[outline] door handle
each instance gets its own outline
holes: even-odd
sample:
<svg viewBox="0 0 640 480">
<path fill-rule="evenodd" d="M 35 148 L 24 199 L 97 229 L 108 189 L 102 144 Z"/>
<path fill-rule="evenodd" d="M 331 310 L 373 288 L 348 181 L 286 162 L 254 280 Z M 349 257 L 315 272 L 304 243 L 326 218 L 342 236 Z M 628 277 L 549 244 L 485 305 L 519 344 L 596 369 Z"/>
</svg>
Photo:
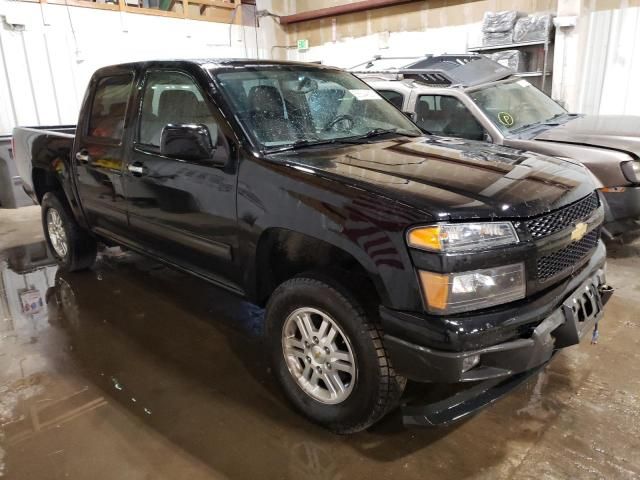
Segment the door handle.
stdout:
<svg viewBox="0 0 640 480">
<path fill-rule="evenodd" d="M 78 161 L 83 164 L 86 164 L 90 162 L 90 156 L 86 150 L 81 150 L 77 152 L 75 156 Z"/>
<path fill-rule="evenodd" d="M 127 169 L 135 176 L 141 176 L 145 174 L 146 174 L 147 170 L 145 166 L 141 163 L 139 162 L 135 162 L 132 164 L 128 164 Z"/>
</svg>

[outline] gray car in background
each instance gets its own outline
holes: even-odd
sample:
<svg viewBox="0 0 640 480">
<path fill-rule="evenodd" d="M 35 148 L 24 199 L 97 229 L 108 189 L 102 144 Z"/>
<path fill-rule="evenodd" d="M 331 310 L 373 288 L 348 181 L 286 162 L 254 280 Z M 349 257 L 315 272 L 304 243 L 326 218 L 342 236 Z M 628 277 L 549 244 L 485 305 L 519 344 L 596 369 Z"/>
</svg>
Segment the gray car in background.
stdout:
<svg viewBox="0 0 640 480">
<path fill-rule="evenodd" d="M 12 156 L 11 135 L 0 135 L 0 208 L 17 208 L 22 206 L 33 205 L 33 201 L 30 198 L 24 191 L 21 180 L 14 164 Z"/>
<path fill-rule="evenodd" d="M 512 70 L 481 55 L 466 54 L 430 56 L 409 62 L 400 67 L 389 68 L 389 59 L 376 58 L 351 70 L 397 107 L 408 115 L 423 129 L 432 134 L 484 141 L 576 161 L 586 165 L 597 179 L 606 204 L 605 233 L 611 237 L 640 228 L 640 117 L 628 116 L 605 116 L 572 114 Z M 386 61 L 387 67 L 379 68 Z"/>
</svg>

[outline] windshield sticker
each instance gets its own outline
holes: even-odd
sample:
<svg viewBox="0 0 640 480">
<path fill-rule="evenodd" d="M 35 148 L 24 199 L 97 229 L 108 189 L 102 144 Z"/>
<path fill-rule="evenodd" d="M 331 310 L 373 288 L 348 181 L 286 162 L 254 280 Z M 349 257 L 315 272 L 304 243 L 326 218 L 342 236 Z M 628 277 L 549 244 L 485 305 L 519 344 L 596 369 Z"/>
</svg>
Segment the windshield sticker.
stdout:
<svg viewBox="0 0 640 480">
<path fill-rule="evenodd" d="M 498 117 L 498 121 L 499 119 L 500 123 L 508 127 L 512 127 L 514 123 L 514 119 L 510 113 L 504 112 L 499 112 Z"/>
<path fill-rule="evenodd" d="M 523 87 L 528 87 L 532 85 L 526 80 L 521 79 L 516 82 L 517 84 Z"/>
<path fill-rule="evenodd" d="M 382 100 L 382 97 L 377 94 L 374 90 L 364 89 L 353 89 L 348 91 L 359 100 Z"/>
</svg>

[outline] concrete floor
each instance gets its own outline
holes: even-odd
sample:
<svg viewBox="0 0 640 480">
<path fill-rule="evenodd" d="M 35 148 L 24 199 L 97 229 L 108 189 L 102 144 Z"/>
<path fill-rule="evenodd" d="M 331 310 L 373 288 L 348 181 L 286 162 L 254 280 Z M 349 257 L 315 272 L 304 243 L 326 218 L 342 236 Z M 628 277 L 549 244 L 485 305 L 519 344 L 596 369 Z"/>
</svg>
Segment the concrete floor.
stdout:
<svg viewBox="0 0 640 480">
<path fill-rule="evenodd" d="M 550 479 L 601 478 L 640 478 L 640 243 L 610 247 L 609 281 L 618 291 L 607 306 L 598 346 L 585 343 L 560 353 L 537 378 L 470 420 L 448 429 L 402 429 L 396 413 L 366 432 L 348 437 L 335 436 L 303 420 L 289 408 L 268 372 L 261 340 L 262 310 L 204 283 L 132 254 L 121 254 L 117 248 L 105 251 L 94 271 L 59 275 L 43 247 L 37 206 L 0 213 L 0 477 L 25 480 L 86 479 L 316 479 L 329 480 L 399 478 L 415 479 L 512 478 Z M 21 299 L 35 307 L 23 314 Z"/>
</svg>

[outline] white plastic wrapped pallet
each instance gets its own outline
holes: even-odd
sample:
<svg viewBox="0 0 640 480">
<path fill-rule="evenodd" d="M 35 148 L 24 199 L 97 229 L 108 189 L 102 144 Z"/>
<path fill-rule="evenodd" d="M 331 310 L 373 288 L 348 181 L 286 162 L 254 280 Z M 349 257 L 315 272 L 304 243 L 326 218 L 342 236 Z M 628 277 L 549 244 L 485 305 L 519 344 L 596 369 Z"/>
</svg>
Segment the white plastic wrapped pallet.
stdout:
<svg viewBox="0 0 640 480">
<path fill-rule="evenodd" d="M 521 72 L 526 71 L 526 61 L 527 57 L 525 52 L 518 50 L 506 50 L 498 52 L 485 55 L 492 60 L 516 71 L 517 72 Z"/>
<path fill-rule="evenodd" d="M 513 30 L 513 29 L 518 18 L 521 14 L 513 9 L 508 11 L 492 12 L 485 12 L 482 27 L 482 31 L 488 33 L 505 32 Z"/>
<path fill-rule="evenodd" d="M 507 11 L 491 12 L 485 12 L 482 25 L 483 39 L 483 45 L 493 45 L 508 44 L 514 42 L 514 27 L 519 17 L 524 14 L 514 10 Z"/>
<path fill-rule="evenodd" d="M 521 42 L 544 41 L 550 37 L 552 26 L 552 14 L 547 13 L 543 14 L 532 14 L 518 19 L 515 25 L 513 35 L 513 42 Z"/>
</svg>

